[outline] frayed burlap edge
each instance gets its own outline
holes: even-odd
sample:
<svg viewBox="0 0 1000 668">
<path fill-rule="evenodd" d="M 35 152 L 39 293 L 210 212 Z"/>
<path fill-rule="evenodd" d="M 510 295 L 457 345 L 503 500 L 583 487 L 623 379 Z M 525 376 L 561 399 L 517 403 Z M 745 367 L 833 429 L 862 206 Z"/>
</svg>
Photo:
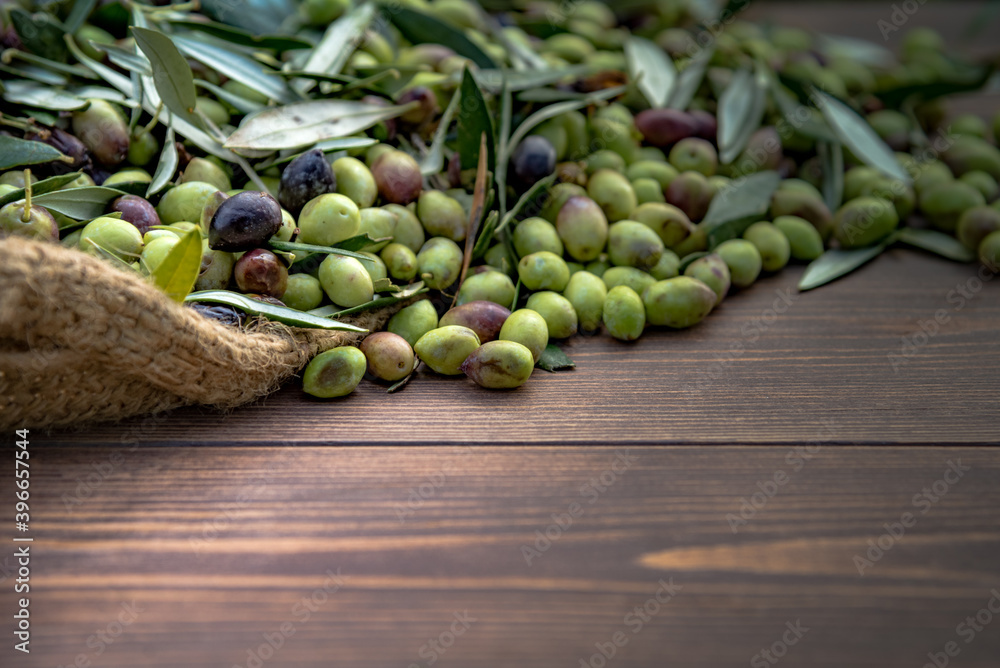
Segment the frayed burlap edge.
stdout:
<svg viewBox="0 0 1000 668">
<path fill-rule="evenodd" d="M 356 345 L 365 335 L 347 332 L 295 328 L 261 319 L 242 329 L 221 325 L 167 298 L 140 276 L 117 269 L 103 260 L 57 245 L 10 237 L 0 239 L 0 426 L 39 428 L 118 420 L 193 404 L 229 409 L 264 397 L 301 369 L 318 352 L 342 345 Z M 346 321 L 373 331 L 380 328 L 401 305 L 355 315 Z"/>
</svg>

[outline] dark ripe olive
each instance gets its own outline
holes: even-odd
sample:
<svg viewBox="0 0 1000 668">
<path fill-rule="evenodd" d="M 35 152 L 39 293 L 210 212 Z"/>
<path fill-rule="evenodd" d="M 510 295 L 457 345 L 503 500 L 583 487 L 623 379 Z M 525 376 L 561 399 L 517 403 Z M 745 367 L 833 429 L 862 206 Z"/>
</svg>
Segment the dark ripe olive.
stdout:
<svg viewBox="0 0 1000 668">
<path fill-rule="evenodd" d="M 422 190 L 423 180 L 419 165 L 416 160 L 406 153 L 398 150 L 390 150 L 381 154 L 372 165 L 371 171 L 377 185 L 379 194 L 386 202 L 391 203 L 405 205 L 415 200 Z"/>
<path fill-rule="evenodd" d="M 284 169 L 281 176 L 278 195 L 281 205 L 296 217 L 306 203 L 318 196 L 336 191 L 336 179 L 332 167 L 320 149 L 313 149 L 292 160 Z"/>
<path fill-rule="evenodd" d="M 511 313 L 509 309 L 490 301 L 476 300 L 452 308 L 443 315 L 438 323 L 440 327 L 451 325 L 460 325 L 473 330 L 483 343 L 497 339 L 501 328 Z"/>
<path fill-rule="evenodd" d="M 404 105 L 415 101 L 419 104 L 399 117 L 401 121 L 407 124 L 420 126 L 426 124 L 436 116 L 439 110 L 437 99 L 433 92 L 425 86 L 417 86 L 403 92 L 397 100 L 397 105 Z"/>
<path fill-rule="evenodd" d="M 646 141 L 650 144 L 661 147 L 670 146 L 682 139 L 699 134 L 700 127 L 698 121 L 686 112 L 672 109 L 650 109 L 642 112 L 635 116 L 635 125 Z"/>
<path fill-rule="evenodd" d="M 234 277 L 238 287 L 242 292 L 262 295 L 279 299 L 284 295 L 288 281 L 288 271 L 281 259 L 273 253 L 265 249 L 258 248 L 245 253 L 236 263 L 234 269 Z"/>
<path fill-rule="evenodd" d="M 231 307 L 220 305 L 215 305 L 200 303 L 189 303 L 188 306 L 206 317 L 214 320 L 228 326 L 239 327 L 246 321 L 246 314 Z"/>
<path fill-rule="evenodd" d="M 133 224 L 143 235 L 154 226 L 162 224 L 154 206 L 143 198 L 135 195 L 124 195 L 112 201 L 111 211 L 121 212 L 123 219 Z"/>
<path fill-rule="evenodd" d="M 715 142 L 717 137 L 718 127 L 716 116 L 704 110 L 691 110 L 689 115 L 696 125 L 696 131 L 695 136 L 709 141 Z"/>
<path fill-rule="evenodd" d="M 276 200 L 268 194 L 255 191 L 246 191 L 237 194 L 222 203 L 211 220 L 209 231 L 209 246 L 214 250 L 233 252 L 250 250 L 261 246 L 280 229 L 282 222 L 281 208 Z"/>
<path fill-rule="evenodd" d="M 549 140 L 539 135 L 531 135 L 522 141 L 512 155 L 512 169 L 517 180 L 525 187 L 529 187 L 555 170 L 557 154 L 555 149 Z"/>
<path fill-rule="evenodd" d="M 45 166 L 47 172 L 56 175 L 82 170 L 91 166 L 90 156 L 83 142 L 73 135 L 58 128 L 46 128 L 25 135 L 25 139 L 43 142 L 55 148 L 68 157 L 72 158 L 72 162 L 54 161 Z"/>
<path fill-rule="evenodd" d="M 450 186 L 453 188 L 461 187 L 461 175 L 462 169 L 460 157 L 460 153 L 456 151 L 449 160 L 447 168 L 447 174 Z"/>
</svg>

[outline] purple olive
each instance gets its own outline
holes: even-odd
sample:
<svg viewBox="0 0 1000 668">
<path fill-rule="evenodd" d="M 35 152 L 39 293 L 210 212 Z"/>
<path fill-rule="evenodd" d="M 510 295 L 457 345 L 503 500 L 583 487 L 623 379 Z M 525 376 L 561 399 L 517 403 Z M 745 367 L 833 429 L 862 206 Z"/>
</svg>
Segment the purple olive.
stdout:
<svg viewBox="0 0 1000 668">
<path fill-rule="evenodd" d="M 134 195 L 124 195 L 112 201 L 111 212 L 121 212 L 123 219 L 133 224 L 143 235 L 153 227 L 162 224 L 155 208 L 144 198 Z"/>
<path fill-rule="evenodd" d="M 242 292 L 262 295 L 279 299 L 284 295 L 288 281 L 288 271 L 281 259 L 270 251 L 258 248 L 245 253 L 236 263 L 234 269 L 234 277 L 238 287 Z"/>
<path fill-rule="evenodd" d="M 221 203 L 211 220 L 209 230 L 209 246 L 214 250 L 233 252 L 250 250 L 261 246 L 280 229 L 282 222 L 281 208 L 276 200 L 268 194 L 255 191 L 246 191 L 237 194 Z"/>
</svg>

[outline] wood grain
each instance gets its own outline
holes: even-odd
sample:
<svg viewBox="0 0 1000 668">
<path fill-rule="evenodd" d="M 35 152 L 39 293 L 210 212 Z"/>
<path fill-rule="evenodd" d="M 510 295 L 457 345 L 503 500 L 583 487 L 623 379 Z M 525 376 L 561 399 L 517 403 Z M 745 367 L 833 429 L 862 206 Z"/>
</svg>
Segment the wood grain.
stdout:
<svg viewBox="0 0 1000 668">
<path fill-rule="evenodd" d="M 577 364 L 576 370 L 552 374 L 537 369 L 531 381 L 515 391 L 485 391 L 464 378 L 440 377 L 425 369 L 401 392 L 386 396 L 384 387 L 365 381 L 353 395 L 339 401 L 314 401 L 302 394 L 297 380 L 265 402 L 226 414 L 194 408 L 114 426 L 54 434 L 53 440 L 70 443 L 106 443 L 127 440 L 161 444 L 249 443 L 350 444 L 444 444 L 485 443 L 565 445 L 590 443 L 707 444 L 800 443 L 817 437 L 837 444 L 936 443 L 996 443 L 995 417 L 1000 384 L 996 363 L 1000 356 L 1000 281 L 980 282 L 976 266 L 955 264 L 917 251 L 893 250 L 848 278 L 808 293 L 795 293 L 802 267 L 792 267 L 730 297 L 700 325 L 682 332 L 651 330 L 634 344 L 620 343 L 605 335 L 571 338 L 564 347 Z M 926 338 L 919 323 L 932 321 L 939 312 L 947 321 Z M 904 336 L 917 346 L 904 348 Z"/>
<path fill-rule="evenodd" d="M 608 666 L 739 666 L 781 638 L 787 621 L 809 629 L 780 662 L 786 666 L 918 668 L 950 640 L 960 641 L 963 668 L 993 668 L 1000 653 L 1000 619 L 965 644 L 955 627 L 988 604 L 1000 582 L 1000 451 L 977 448 L 819 448 L 805 461 L 790 447 L 493 448 L 489 447 L 142 448 L 123 451 L 120 463 L 90 488 L 76 486 L 111 459 L 114 448 L 51 447 L 37 441 L 35 448 L 32 614 L 36 630 L 30 662 L 2 660 L 5 666 L 68 666 L 79 653 L 100 666 L 247 666 L 248 654 L 289 621 L 295 632 L 264 666 L 428 666 L 419 648 L 448 630 L 457 612 L 476 618 L 434 666 L 578 666 L 619 631 L 629 640 Z M 908 511 L 916 521 L 861 576 L 853 561 Z M 780 471 L 789 477 L 734 534 L 727 518 Z M 139 613 L 99 658 L 86 639 L 107 626 L 132 602 Z M 640 627 L 627 614 L 654 596 L 662 579 L 681 589 Z M 309 614 L 294 606 L 323 586 L 329 570 L 346 580 Z M 913 499 L 944 477 L 952 462 L 963 471 L 934 504 Z M 548 529 L 555 540 L 528 563 L 522 550 Z M 564 531 L 553 528 L 553 515 L 565 515 L 576 502 L 582 507 Z M 0 602 L 5 612 L 14 606 L 6 585 Z"/>
</svg>

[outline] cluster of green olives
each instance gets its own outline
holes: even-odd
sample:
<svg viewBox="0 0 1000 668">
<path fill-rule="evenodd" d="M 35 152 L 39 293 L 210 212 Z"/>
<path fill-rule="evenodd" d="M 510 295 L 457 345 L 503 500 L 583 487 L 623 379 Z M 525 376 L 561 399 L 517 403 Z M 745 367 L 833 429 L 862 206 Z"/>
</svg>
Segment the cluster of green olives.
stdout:
<svg viewBox="0 0 1000 668">
<path fill-rule="evenodd" d="M 989 136 L 1000 139 L 1000 115 L 992 126 L 972 115 L 947 121 L 940 100 L 920 102 L 908 113 L 883 107 L 878 91 L 935 82 L 962 74 L 935 32 L 918 28 L 902 38 L 899 62 L 870 68 L 800 29 L 762 26 L 738 20 L 713 33 L 707 74 L 685 109 L 652 108 L 635 87 L 613 102 L 563 112 L 534 127 L 510 152 L 506 199 L 513 203 L 541 179 L 554 175 L 554 184 L 523 209 L 463 274 L 475 177 L 474 165 L 462 165 L 451 134 L 446 139 L 448 166 L 441 174 L 422 175 L 419 146 L 433 136 L 470 60 L 442 44 L 409 43 L 396 31 L 367 30 L 343 70 L 359 79 L 388 64 L 413 73 L 392 95 L 395 104 L 410 104 L 401 116 L 379 123 L 367 132 L 378 144 L 328 155 L 317 146 L 264 167 L 255 185 L 233 188 L 234 170 L 218 159 L 180 152 L 181 170 L 162 194 L 150 198 L 126 194 L 110 202 L 106 213 L 82 225 L 31 201 L 32 173 L 13 171 L 0 175 L 0 197 L 27 185 L 27 197 L 0 208 L 0 231 L 54 241 L 148 270 L 159 265 L 187 230 L 200 230 L 204 252 L 195 290 L 230 289 L 308 312 L 329 305 L 345 310 L 371 302 L 388 280 L 398 285 L 419 281 L 445 298 L 409 304 L 360 345 L 323 352 L 304 370 L 305 391 L 321 398 L 348 395 L 366 374 L 390 384 L 407 378 L 419 360 L 439 375 L 467 376 L 485 388 L 513 388 L 525 383 L 549 342 L 600 329 L 622 342 L 638 339 L 649 326 L 686 329 L 704 320 L 730 294 L 793 262 L 812 262 L 828 248 L 854 249 L 879 244 L 917 212 L 936 229 L 953 235 L 991 267 L 1000 255 L 1000 151 Z M 425 13 L 458 29 L 487 56 L 508 66 L 536 60 L 555 70 L 579 67 L 588 72 L 549 91 L 571 96 L 621 83 L 630 66 L 624 48 L 631 35 L 641 35 L 670 55 L 682 73 L 706 51 L 692 1 L 671 0 L 615 10 L 597 0 L 523 0 L 493 18 L 470 0 L 400 0 L 399 4 Z M 835 204 L 821 193 L 825 176 L 810 123 L 824 123 L 819 110 L 797 104 L 792 88 L 778 86 L 795 110 L 769 97 L 761 124 L 737 158 L 721 161 L 717 143 L 719 100 L 734 71 L 757 63 L 784 77 L 855 102 L 876 134 L 893 150 L 912 181 L 897 180 L 866 165 L 846 147 L 843 198 Z M 94 99 L 44 131 L 25 130 L 24 136 L 54 145 L 68 158 L 58 169 L 84 173 L 65 188 L 151 183 L 162 134 L 127 122 L 122 109 L 106 99 Z M 705 218 L 716 197 L 750 173 L 774 170 L 783 176 L 765 215 L 736 237 L 710 247 Z M 349 0 L 303 0 L 297 14 L 303 25 L 322 29 L 351 9 Z M 273 241 L 332 247 L 365 234 L 371 241 L 356 254 L 320 253 L 294 265 Z M 192 61 L 198 75 L 227 94 L 262 106 L 272 103 L 263 93 Z M 240 122 L 235 107 L 200 91 L 196 109 L 218 127 L 231 128 Z M 90 58 L 106 57 L 89 43 L 115 43 L 112 35 L 86 23 L 76 36 Z"/>
</svg>

